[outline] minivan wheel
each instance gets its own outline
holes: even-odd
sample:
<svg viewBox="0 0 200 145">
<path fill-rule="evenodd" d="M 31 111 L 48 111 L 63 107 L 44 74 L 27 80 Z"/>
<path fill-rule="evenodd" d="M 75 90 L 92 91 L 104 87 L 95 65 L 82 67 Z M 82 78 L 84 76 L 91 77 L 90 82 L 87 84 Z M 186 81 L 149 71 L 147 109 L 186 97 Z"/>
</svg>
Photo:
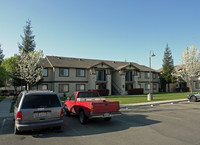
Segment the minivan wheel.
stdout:
<svg viewBox="0 0 200 145">
<path fill-rule="evenodd" d="M 87 121 L 87 115 L 86 117 L 84 111 L 80 111 L 79 116 L 80 122 L 81 124 L 85 124 Z"/>
<path fill-rule="evenodd" d="M 193 95 L 190 99 L 191 102 L 196 102 L 197 100 L 198 99 L 194 96 Z"/>
<path fill-rule="evenodd" d="M 67 107 L 68 106 L 64 106 L 65 117 L 66 116 L 70 116 L 70 112 Z"/>
</svg>

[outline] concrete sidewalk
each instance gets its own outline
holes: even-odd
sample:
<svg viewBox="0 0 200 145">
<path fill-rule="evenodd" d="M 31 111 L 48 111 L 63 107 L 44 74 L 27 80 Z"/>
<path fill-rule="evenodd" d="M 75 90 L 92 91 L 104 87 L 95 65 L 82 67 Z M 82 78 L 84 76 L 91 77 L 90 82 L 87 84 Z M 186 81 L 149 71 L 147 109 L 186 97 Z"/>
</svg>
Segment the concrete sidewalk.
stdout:
<svg viewBox="0 0 200 145">
<path fill-rule="evenodd" d="M 0 102 L 0 117 L 8 117 L 13 116 L 13 113 L 10 113 L 10 109 L 13 97 L 14 96 L 9 96 L 7 97 L 3 100 Z"/>
<path fill-rule="evenodd" d="M 120 105 L 121 110 L 123 108 L 127 108 L 141 106 L 152 106 L 162 104 L 166 104 L 170 103 L 170 104 L 182 102 L 186 102 L 189 100 L 187 99 L 178 99 L 174 100 L 170 100 L 162 101 L 158 101 L 146 102 L 142 103 L 128 104 L 124 104 Z"/>
</svg>

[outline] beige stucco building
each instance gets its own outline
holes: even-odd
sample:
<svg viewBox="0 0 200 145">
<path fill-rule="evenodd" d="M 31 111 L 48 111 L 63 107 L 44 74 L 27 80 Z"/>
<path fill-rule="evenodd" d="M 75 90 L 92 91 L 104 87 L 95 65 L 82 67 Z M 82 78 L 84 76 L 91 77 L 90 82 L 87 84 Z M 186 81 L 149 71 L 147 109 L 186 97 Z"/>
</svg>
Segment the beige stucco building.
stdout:
<svg viewBox="0 0 200 145">
<path fill-rule="evenodd" d="M 108 89 L 110 95 L 122 95 L 127 94 L 128 89 L 135 88 L 143 88 L 145 93 L 149 92 L 151 87 L 151 92 L 159 92 L 159 77 L 158 72 L 148 67 L 131 62 L 110 61 L 102 60 L 86 59 L 51 56 L 46 56 L 42 61 L 42 65 L 44 68 L 43 75 L 43 79 L 41 84 L 33 87 L 33 89 L 46 90 L 51 90 L 57 92 L 61 96 L 65 95 L 69 96 L 75 91 L 87 90 L 92 89 Z"/>
</svg>

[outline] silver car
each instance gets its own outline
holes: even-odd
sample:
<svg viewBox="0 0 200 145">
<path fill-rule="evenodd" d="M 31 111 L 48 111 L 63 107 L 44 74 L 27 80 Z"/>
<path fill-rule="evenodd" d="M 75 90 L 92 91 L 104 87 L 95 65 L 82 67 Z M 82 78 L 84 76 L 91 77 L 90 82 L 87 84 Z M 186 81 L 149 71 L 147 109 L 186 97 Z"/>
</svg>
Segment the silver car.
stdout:
<svg viewBox="0 0 200 145">
<path fill-rule="evenodd" d="M 59 97 L 58 97 L 56 93 L 49 91 L 25 91 L 20 93 L 17 99 L 16 104 L 14 110 L 14 134 L 18 134 L 21 132 L 19 131 L 37 130 L 46 128 L 50 128 L 54 127 L 60 129 L 63 123 L 63 111 L 62 104 Z"/>
</svg>

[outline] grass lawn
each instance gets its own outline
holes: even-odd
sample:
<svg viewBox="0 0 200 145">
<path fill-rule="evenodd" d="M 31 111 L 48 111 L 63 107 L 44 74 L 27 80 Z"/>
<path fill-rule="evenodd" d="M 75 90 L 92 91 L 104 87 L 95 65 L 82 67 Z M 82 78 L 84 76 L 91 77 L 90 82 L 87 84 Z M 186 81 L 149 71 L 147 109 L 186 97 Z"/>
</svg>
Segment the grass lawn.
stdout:
<svg viewBox="0 0 200 145">
<path fill-rule="evenodd" d="M 119 101 L 121 105 L 122 104 L 128 104 L 137 103 L 150 102 L 148 101 L 147 100 L 147 94 L 142 94 L 144 95 L 130 95 L 114 96 L 105 96 L 106 100 L 110 100 Z M 151 101 L 162 101 L 167 100 L 182 99 L 186 99 L 186 98 L 190 92 L 185 92 L 183 93 L 157 93 L 153 94 L 153 100 Z M 60 98 L 62 102 L 63 105 L 64 103 L 64 101 L 68 98 L 66 97 L 60 97 Z"/>
<path fill-rule="evenodd" d="M 5 96 L 0 96 L 0 102 L 5 98 L 7 97 Z"/>
<path fill-rule="evenodd" d="M 150 102 L 148 101 L 147 100 L 147 96 L 146 94 L 144 95 L 133 95 L 117 96 L 109 96 L 105 97 L 107 101 L 108 100 L 112 100 L 119 101 L 121 105 L 122 104 L 128 104 L 135 103 Z M 183 93 L 157 93 L 153 94 L 153 101 L 161 101 L 166 100 L 181 99 L 185 99 L 188 94 L 190 94 L 190 92 L 185 92 Z"/>
</svg>

